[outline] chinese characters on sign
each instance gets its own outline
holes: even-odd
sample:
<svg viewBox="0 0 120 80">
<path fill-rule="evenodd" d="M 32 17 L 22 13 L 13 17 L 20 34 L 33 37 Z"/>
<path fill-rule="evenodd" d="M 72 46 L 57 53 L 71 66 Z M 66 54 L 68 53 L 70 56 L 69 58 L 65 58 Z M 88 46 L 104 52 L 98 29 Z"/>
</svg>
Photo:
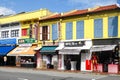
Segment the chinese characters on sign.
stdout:
<svg viewBox="0 0 120 80">
<path fill-rule="evenodd" d="M 28 39 L 20 39 L 18 40 L 18 44 L 31 43 L 35 43 L 35 39 L 31 38 L 26 38 Z"/>
<path fill-rule="evenodd" d="M 63 44 L 67 47 L 74 47 L 81 46 L 85 45 L 85 41 L 75 41 L 71 42 L 66 42 Z"/>
</svg>

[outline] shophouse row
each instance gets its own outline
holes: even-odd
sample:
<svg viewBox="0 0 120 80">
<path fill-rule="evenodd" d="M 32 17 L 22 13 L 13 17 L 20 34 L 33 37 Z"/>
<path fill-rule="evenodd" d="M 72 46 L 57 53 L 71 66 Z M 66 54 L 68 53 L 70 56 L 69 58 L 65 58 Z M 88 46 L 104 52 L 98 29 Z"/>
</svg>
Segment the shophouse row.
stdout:
<svg viewBox="0 0 120 80">
<path fill-rule="evenodd" d="M 109 5 L 107 6 L 98 6 L 94 8 L 92 8 L 81 10 L 74 10 L 69 12 L 63 13 L 53 13 L 45 9 L 40 10 L 38 11 L 27 13 L 23 13 L 11 16 L 7 16 L 2 18 L 0 18 L 1 25 L 0 34 L 1 38 L 0 43 L 0 52 L 1 56 L 7 56 L 8 59 L 7 62 L 8 65 L 12 65 L 24 67 L 34 67 L 44 69 L 48 69 L 71 70 L 90 71 L 94 71 L 91 59 L 93 52 L 98 58 L 98 60 L 97 71 L 101 72 L 118 73 L 119 69 L 119 44 L 120 30 L 119 32 L 120 26 L 120 10 L 119 6 L 115 5 Z"/>
</svg>

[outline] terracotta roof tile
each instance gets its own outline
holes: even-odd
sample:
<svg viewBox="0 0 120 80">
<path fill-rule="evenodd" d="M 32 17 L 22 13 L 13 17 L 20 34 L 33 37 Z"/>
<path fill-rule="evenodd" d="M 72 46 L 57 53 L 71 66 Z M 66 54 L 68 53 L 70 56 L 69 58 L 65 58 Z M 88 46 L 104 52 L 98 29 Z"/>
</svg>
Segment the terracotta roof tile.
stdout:
<svg viewBox="0 0 120 80">
<path fill-rule="evenodd" d="M 119 8 L 116 4 L 115 5 L 103 6 L 99 7 L 96 9 L 91 12 L 94 12 L 102 11 L 106 10 L 110 10 Z"/>
<path fill-rule="evenodd" d="M 103 6 L 99 6 L 94 8 L 90 8 L 82 10 L 74 10 L 69 12 L 58 14 L 54 14 L 45 18 L 40 19 L 42 20 L 45 20 L 58 18 L 72 16 L 84 14 L 97 12 L 101 11 L 110 10 L 116 9 L 120 9 L 120 7 L 119 7 L 115 4 L 113 5 Z"/>
<path fill-rule="evenodd" d="M 84 14 L 89 13 L 102 11 L 106 10 L 110 10 L 120 8 L 116 5 L 110 5 L 108 6 L 103 6 L 99 7 L 91 8 L 91 10 L 89 10 L 90 8 L 89 9 L 79 10 L 73 12 L 66 15 L 61 16 L 64 17 L 71 16 Z"/>
<path fill-rule="evenodd" d="M 58 18 L 62 15 L 57 13 L 56 13 L 51 15 L 50 15 L 46 17 L 41 18 L 40 20 L 45 20 Z"/>
<path fill-rule="evenodd" d="M 86 9 L 84 10 L 77 10 L 68 14 L 64 15 L 64 14 L 60 16 L 63 17 L 64 17 L 76 15 L 87 13 L 89 11 Z"/>
</svg>

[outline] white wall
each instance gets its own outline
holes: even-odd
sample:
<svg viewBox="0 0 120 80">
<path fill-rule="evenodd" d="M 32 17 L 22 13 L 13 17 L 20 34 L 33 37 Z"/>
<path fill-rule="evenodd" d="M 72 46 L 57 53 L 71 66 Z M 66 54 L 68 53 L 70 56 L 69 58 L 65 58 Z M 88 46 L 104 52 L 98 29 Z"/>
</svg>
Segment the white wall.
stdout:
<svg viewBox="0 0 120 80">
<path fill-rule="evenodd" d="M 81 71 L 87 71 L 86 68 L 86 60 L 89 60 L 89 58 L 91 54 L 90 55 L 89 51 L 84 52 L 86 53 L 81 53 Z"/>
<path fill-rule="evenodd" d="M 21 25 L 20 24 L 16 26 L 12 26 L 1 28 L 1 25 L 0 28 L 0 39 L 7 39 L 14 38 L 19 39 L 21 36 Z M 17 30 L 15 29 L 19 29 L 19 37 L 11 37 L 11 30 Z M 1 32 L 4 31 L 9 31 L 9 37 L 7 38 L 2 38 L 1 36 Z M 9 22 L 9 24 L 10 24 L 10 23 Z M 18 41 L 18 40 L 17 39 L 17 41 Z"/>
</svg>

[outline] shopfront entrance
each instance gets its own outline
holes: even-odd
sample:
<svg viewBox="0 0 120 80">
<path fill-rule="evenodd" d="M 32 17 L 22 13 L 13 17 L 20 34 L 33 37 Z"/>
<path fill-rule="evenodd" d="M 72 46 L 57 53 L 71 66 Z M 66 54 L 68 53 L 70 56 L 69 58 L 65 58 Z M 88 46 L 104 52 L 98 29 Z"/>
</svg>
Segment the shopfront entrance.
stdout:
<svg viewBox="0 0 120 80">
<path fill-rule="evenodd" d="M 59 51 L 59 69 L 62 70 L 79 70 L 86 71 L 86 60 L 89 59 L 89 55 L 90 55 L 89 51 L 92 45 L 92 41 L 90 40 L 82 40 L 70 41 L 66 40 L 68 41 L 64 41 L 60 43 L 58 49 L 59 49 L 58 53 Z"/>
<path fill-rule="evenodd" d="M 98 56 L 98 61 L 97 59 L 98 64 L 97 67 L 98 69 L 97 70 L 101 72 L 109 72 L 110 68 L 109 70 L 109 65 L 118 65 L 119 61 L 119 60 L 118 56 L 115 55 L 117 54 L 112 51 L 102 51 L 100 52 L 93 52 L 97 55 L 95 56 Z M 100 67 L 101 65 L 101 69 Z"/>
<path fill-rule="evenodd" d="M 66 69 L 67 70 L 71 70 L 72 68 L 72 62 L 74 65 L 74 69 L 76 70 L 80 70 L 81 62 L 81 55 L 80 54 L 78 55 L 65 55 L 64 62 L 65 62 L 64 65 Z"/>
<path fill-rule="evenodd" d="M 120 72 L 119 71 L 119 58 L 120 54 L 119 56 L 120 47 L 119 49 L 120 45 L 119 44 L 120 40 L 117 38 L 109 38 L 107 39 L 95 39 L 91 41 L 93 41 L 93 45 L 90 50 L 92 54 L 93 53 L 97 54 L 98 58 L 97 71 L 100 72 L 116 73 Z"/>
<path fill-rule="evenodd" d="M 45 69 L 57 69 L 58 63 L 58 53 L 55 49 L 59 46 L 42 46 L 42 48 L 40 50 L 40 54 L 42 58 L 42 68 Z"/>
</svg>

